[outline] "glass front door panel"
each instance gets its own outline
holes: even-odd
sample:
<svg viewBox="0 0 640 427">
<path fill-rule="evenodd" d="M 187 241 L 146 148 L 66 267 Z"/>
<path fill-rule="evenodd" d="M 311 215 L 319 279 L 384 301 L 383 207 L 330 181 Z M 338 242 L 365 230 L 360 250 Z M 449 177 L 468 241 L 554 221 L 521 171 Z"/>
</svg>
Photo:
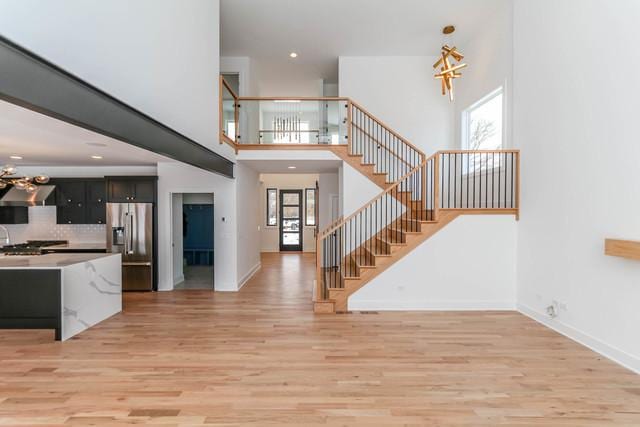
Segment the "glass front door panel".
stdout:
<svg viewBox="0 0 640 427">
<path fill-rule="evenodd" d="M 299 233 L 285 233 L 287 232 L 283 233 L 283 244 L 286 245 L 299 245 L 300 243 L 300 237 Z"/>
<path fill-rule="evenodd" d="M 302 190 L 280 190 L 280 211 L 281 215 L 280 228 L 280 251 L 302 251 L 302 200 Z"/>
</svg>

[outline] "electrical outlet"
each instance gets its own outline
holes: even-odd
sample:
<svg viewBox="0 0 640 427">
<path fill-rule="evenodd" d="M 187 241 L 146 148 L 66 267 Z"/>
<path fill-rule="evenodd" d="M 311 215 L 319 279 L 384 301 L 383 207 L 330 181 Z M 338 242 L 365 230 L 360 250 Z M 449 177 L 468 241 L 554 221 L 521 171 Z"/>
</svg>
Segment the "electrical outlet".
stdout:
<svg viewBox="0 0 640 427">
<path fill-rule="evenodd" d="M 553 319 L 557 317 L 559 313 L 559 309 L 557 301 L 552 301 L 552 304 L 546 307 L 546 311 L 549 317 Z"/>
</svg>

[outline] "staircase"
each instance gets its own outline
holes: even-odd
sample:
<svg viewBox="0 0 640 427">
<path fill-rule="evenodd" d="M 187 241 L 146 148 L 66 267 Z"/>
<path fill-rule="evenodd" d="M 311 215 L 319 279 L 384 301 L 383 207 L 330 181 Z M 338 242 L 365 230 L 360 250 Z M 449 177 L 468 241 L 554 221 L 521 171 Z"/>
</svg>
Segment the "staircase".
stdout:
<svg viewBox="0 0 640 427">
<path fill-rule="evenodd" d="M 357 291 L 458 217 L 464 214 L 501 214 L 518 215 L 519 185 L 519 152 L 515 150 L 469 151 L 441 151 L 429 157 L 356 104 L 350 101 L 348 120 L 351 124 L 348 147 L 344 147 L 345 153 L 333 151 L 383 189 L 378 196 L 349 216 L 334 223 L 318 235 L 316 252 L 317 266 L 314 296 L 314 312 L 319 313 L 348 312 L 348 297 Z"/>
<path fill-rule="evenodd" d="M 220 83 L 220 143 L 226 143 L 235 149 L 262 150 L 310 149 L 330 150 L 382 189 L 379 195 L 346 218 L 341 218 L 316 235 L 316 276 L 314 292 L 314 311 L 318 313 L 348 312 L 348 297 L 357 291 L 458 217 L 467 214 L 507 214 L 519 217 L 519 172 L 520 154 L 518 150 L 459 150 L 439 151 L 429 157 L 351 99 L 339 97 L 329 98 L 272 98 L 238 97 L 221 76 Z M 303 130 L 298 126 L 300 115 L 314 109 L 319 129 Z M 330 135 L 328 117 L 330 111 L 339 116 L 339 124 L 333 123 L 335 140 L 325 138 Z M 234 123 L 237 132 L 229 135 L 222 125 L 225 121 Z M 262 110 L 276 114 L 277 120 L 260 116 Z"/>
</svg>

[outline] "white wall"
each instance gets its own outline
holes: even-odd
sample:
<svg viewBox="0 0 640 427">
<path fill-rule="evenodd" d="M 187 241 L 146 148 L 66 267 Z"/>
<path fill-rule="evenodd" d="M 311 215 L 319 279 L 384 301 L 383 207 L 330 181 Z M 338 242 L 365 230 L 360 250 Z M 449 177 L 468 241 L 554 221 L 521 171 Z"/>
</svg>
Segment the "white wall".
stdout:
<svg viewBox="0 0 640 427">
<path fill-rule="evenodd" d="M 278 191 L 278 226 L 266 226 L 266 188 L 289 189 L 303 190 L 303 216 L 302 220 L 304 225 L 304 214 L 305 210 L 304 199 L 304 190 L 307 188 L 315 188 L 315 184 L 318 179 L 318 174 L 260 174 L 260 196 L 261 200 L 260 207 L 260 224 L 262 225 L 261 238 L 261 252 L 279 252 L 279 234 L 280 214 L 279 209 L 280 199 L 280 194 Z M 303 226 L 303 252 L 315 252 L 316 246 L 314 234 L 314 227 Z"/>
<path fill-rule="evenodd" d="M 472 216 L 460 216 L 349 298 L 349 309 L 357 310 L 506 310 L 515 308 L 516 255 L 516 220 L 511 216 Z"/>
<path fill-rule="evenodd" d="M 260 201 L 260 187 L 259 174 L 245 164 L 238 163 L 236 168 L 237 218 L 236 224 L 237 228 L 237 267 L 238 287 L 242 286 L 261 265 L 260 254 L 260 244 L 261 240 L 259 216 L 261 210 L 259 205 Z"/>
<path fill-rule="evenodd" d="M 637 136 L 637 115 L 640 110 L 640 80 L 636 73 L 627 71 L 640 69 L 640 57 L 637 46 L 640 3 L 636 1 L 576 0 L 556 1 L 550 0 L 518 1 L 514 6 L 514 139 L 522 150 L 522 203 L 518 248 L 518 300 L 520 309 L 572 337 L 640 372 L 640 341 L 638 329 L 640 322 L 640 263 L 603 255 L 603 242 L 606 237 L 640 240 L 640 194 L 638 190 L 640 147 Z M 554 299 L 564 305 L 556 319 L 552 320 L 545 315 L 545 309 Z M 614 66 L 607 65 L 607 61 L 614 58 Z"/>
<path fill-rule="evenodd" d="M 258 93 L 251 94 L 254 96 L 271 97 L 285 96 L 298 97 L 306 96 L 313 97 L 319 97 L 323 96 L 323 81 L 320 75 L 319 69 L 315 64 L 311 65 L 306 65 L 298 63 L 259 59 L 252 59 L 252 68 L 257 74 L 257 85 Z"/>
<path fill-rule="evenodd" d="M 375 184 L 368 178 L 344 161 L 339 176 L 339 181 L 342 185 L 341 192 L 341 197 L 342 215 L 346 218 L 382 192 L 382 188 Z"/>
<path fill-rule="evenodd" d="M 399 134 L 428 154 L 440 149 L 452 148 L 452 107 L 447 98 L 439 94 L 440 87 L 434 79 L 432 65 L 436 60 L 435 56 L 394 57 L 364 57 L 343 56 L 339 58 L 339 95 L 350 97 Z"/>
<path fill-rule="evenodd" d="M 322 173 L 318 175 L 319 191 L 318 197 L 319 201 L 318 211 L 318 224 L 321 231 L 325 229 L 334 219 L 332 215 L 331 197 L 337 197 L 339 201 L 340 192 L 338 172 L 335 173 Z M 342 214 L 338 211 L 338 217 Z"/>
<path fill-rule="evenodd" d="M 176 162 L 158 163 L 158 224 L 159 290 L 173 290 L 173 276 L 171 240 L 171 202 L 173 193 L 213 193 L 215 206 L 214 217 L 214 276 L 215 291 L 233 291 L 238 290 L 237 264 L 236 191 L 236 181 L 231 179 L 184 164 Z"/>
<path fill-rule="evenodd" d="M 214 203 L 214 198 L 212 194 L 206 193 L 186 193 L 182 195 L 182 204 L 200 204 L 209 205 Z"/>
<path fill-rule="evenodd" d="M 192 0 L 184 3 L 171 0 L 112 0 L 108 1 L 92 0 L 1 0 L 0 33 L 10 39 L 130 105 L 226 157 L 233 158 L 233 150 L 225 144 L 218 144 L 219 10 L 219 0 Z"/>
<path fill-rule="evenodd" d="M 503 85 L 505 102 L 503 143 L 509 148 L 513 147 L 511 119 L 513 55 L 513 4 L 511 0 L 503 0 L 497 3 L 487 4 L 487 7 L 491 7 L 490 20 L 484 23 L 482 32 L 476 34 L 471 39 L 458 44 L 455 38 L 450 42 L 457 46 L 464 57 L 463 61 L 469 65 L 461 71 L 463 76 L 455 81 L 455 99 L 454 103 L 455 117 L 454 124 L 455 148 L 461 148 L 461 117 L 464 110 L 499 87 Z"/>
<path fill-rule="evenodd" d="M 171 206 L 172 234 L 171 242 L 172 246 L 173 278 L 173 286 L 185 281 L 183 267 L 184 262 L 183 239 L 183 194 L 179 193 L 172 194 Z"/>
</svg>

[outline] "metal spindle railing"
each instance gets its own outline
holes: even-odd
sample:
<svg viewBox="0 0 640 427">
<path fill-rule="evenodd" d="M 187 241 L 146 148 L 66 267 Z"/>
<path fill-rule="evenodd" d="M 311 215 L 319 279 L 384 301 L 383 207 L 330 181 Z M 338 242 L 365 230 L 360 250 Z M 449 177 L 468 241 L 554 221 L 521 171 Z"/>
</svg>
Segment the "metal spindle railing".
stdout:
<svg viewBox="0 0 640 427">
<path fill-rule="evenodd" d="M 437 222 L 440 209 L 466 211 L 481 210 L 508 213 L 518 215 L 519 203 L 519 150 L 495 150 L 491 151 L 441 151 L 425 160 L 398 179 L 394 184 L 353 214 L 342 220 L 334 223 L 319 234 L 317 242 L 318 260 L 318 270 L 316 298 L 320 300 L 330 299 L 330 290 L 345 288 L 345 279 L 359 278 L 364 266 L 375 266 L 375 255 L 390 255 L 392 244 L 406 243 L 407 233 L 421 231 L 421 223 Z"/>
<path fill-rule="evenodd" d="M 395 182 L 421 164 L 425 157 L 423 153 L 353 101 L 346 104 L 349 111 L 347 115 L 350 119 L 350 127 L 351 143 L 349 149 L 349 154 L 363 156 L 362 163 L 373 165 L 375 173 L 386 173 L 388 182 Z"/>
<path fill-rule="evenodd" d="M 519 152 L 515 150 L 486 150 L 482 151 L 445 151 L 440 153 L 442 177 L 440 184 L 441 194 L 441 208 L 446 209 L 517 209 L 518 173 Z"/>
</svg>

